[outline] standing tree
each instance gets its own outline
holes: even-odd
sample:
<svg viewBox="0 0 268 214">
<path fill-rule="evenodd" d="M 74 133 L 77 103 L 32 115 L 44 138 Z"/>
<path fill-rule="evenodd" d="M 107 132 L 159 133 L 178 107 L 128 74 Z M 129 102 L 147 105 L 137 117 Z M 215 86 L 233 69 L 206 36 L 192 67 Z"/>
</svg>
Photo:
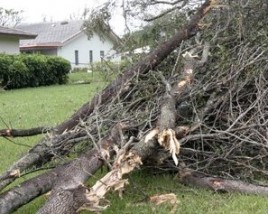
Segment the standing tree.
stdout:
<svg viewBox="0 0 268 214">
<path fill-rule="evenodd" d="M 14 27 L 19 24 L 22 20 L 23 19 L 22 15 L 23 11 L 18 11 L 11 9 L 5 9 L 1 7 L 0 8 L 0 26 L 9 27 Z"/>
<path fill-rule="evenodd" d="M 207 0 L 199 8 L 195 7 L 199 1 L 182 0 L 174 1 L 152 1 L 121 1 L 124 15 L 127 19 L 138 12 L 154 6 L 163 10 L 148 10 L 161 12 L 141 17 L 144 21 L 155 22 L 147 27 L 153 30 L 141 33 L 136 42 L 138 46 L 144 42 L 142 36 L 149 32 L 155 38 L 150 42 L 151 36 L 146 37 L 154 49 L 128 68 L 90 101 L 86 103 L 70 118 L 48 131 L 48 135 L 34 146 L 27 154 L 16 162 L 4 173 L 0 176 L 0 189 L 4 188 L 25 172 L 44 165 L 74 151 L 71 148 L 86 140 L 90 143 L 77 158 L 22 183 L 17 187 L 12 188 L 0 194 L 0 213 L 8 213 L 29 202 L 40 195 L 51 191 L 50 197 L 38 213 L 74 213 L 78 210 L 85 209 L 101 211 L 106 193 L 112 189 L 121 190 L 127 182 L 123 176 L 146 164 L 171 168 L 179 172 L 182 182 L 210 188 L 216 191 L 232 191 L 268 195 L 268 187 L 247 183 L 248 179 L 256 181 L 259 176 L 267 178 L 268 172 L 266 163 L 267 159 L 268 83 L 267 62 L 268 58 L 267 39 L 267 1 L 224 1 Z M 89 30 L 107 31 L 112 8 L 116 1 L 111 1 L 106 4 L 85 23 Z M 104 163 L 110 167 L 110 172 L 88 189 L 83 185 Z M 0 130 L 2 136 L 19 136 L 34 130 Z M 94 22 L 99 24 L 88 25 Z M 129 42 L 127 36 L 125 42 Z"/>
</svg>

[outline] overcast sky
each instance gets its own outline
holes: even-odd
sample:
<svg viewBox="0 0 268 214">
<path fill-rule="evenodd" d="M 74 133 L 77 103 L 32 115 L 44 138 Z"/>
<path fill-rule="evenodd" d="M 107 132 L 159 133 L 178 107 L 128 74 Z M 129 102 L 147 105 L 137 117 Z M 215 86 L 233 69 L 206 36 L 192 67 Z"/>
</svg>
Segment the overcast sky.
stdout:
<svg viewBox="0 0 268 214">
<path fill-rule="evenodd" d="M 104 0 L 0 0 L 0 7 L 7 9 L 22 10 L 24 11 L 23 16 L 24 17 L 23 22 L 33 23 L 36 22 L 42 22 L 45 16 L 47 21 L 61 21 L 69 19 L 70 15 L 74 15 L 77 16 L 82 13 L 85 7 L 89 8 L 93 8 L 106 1 Z M 123 28 L 122 24 L 119 24 L 120 20 L 115 19 L 111 24 L 115 31 L 120 34 Z"/>
</svg>

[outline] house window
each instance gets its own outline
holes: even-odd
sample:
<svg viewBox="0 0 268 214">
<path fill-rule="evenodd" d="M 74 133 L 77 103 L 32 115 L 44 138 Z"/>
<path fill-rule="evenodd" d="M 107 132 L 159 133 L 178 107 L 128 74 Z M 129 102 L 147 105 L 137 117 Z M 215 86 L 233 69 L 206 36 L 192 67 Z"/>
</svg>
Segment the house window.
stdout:
<svg viewBox="0 0 268 214">
<path fill-rule="evenodd" d="M 75 65 L 78 65 L 79 63 L 79 54 L 78 50 L 75 50 Z"/>
<path fill-rule="evenodd" d="M 93 63 L 93 51 L 91 49 L 89 52 L 89 60 L 90 64 Z"/>
<path fill-rule="evenodd" d="M 102 50 L 101 49 L 100 54 L 101 61 L 103 61 L 104 57 L 104 51 Z"/>
</svg>

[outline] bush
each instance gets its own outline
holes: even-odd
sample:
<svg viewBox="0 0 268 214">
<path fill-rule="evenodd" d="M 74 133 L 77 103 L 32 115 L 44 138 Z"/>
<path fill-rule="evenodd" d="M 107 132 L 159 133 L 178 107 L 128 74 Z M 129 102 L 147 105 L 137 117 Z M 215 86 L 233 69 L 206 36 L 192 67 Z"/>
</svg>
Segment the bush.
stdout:
<svg viewBox="0 0 268 214">
<path fill-rule="evenodd" d="M 29 83 L 30 72 L 28 68 L 25 64 L 21 59 L 20 59 L 13 61 L 13 62 L 9 67 L 9 75 L 6 76 L 6 77 L 8 88 L 21 88 L 26 87 L 30 84 Z"/>
<path fill-rule="evenodd" d="M 33 54 L 29 55 L 25 54 L 17 55 L 12 55 L 0 54 L 0 84 L 8 89 L 20 88 L 27 87 L 35 87 L 56 84 L 63 84 L 67 83 L 68 75 L 67 75 L 71 68 L 70 63 L 66 60 L 60 57 L 49 56 Z"/>
<path fill-rule="evenodd" d="M 3 79 L 6 78 L 6 74 L 5 76 L 6 73 L 9 69 L 10 64 L 12 64 L 13 60 L 12 55 L 10 55 L 0 54 L 0 84 L 5 81 L 5 82 L 7 81 Z"/>
<path fill-rule="evenodd" d="M 48 57 L 48 66 L 51 73 L 51 75 L 48 79 L 52 82 L 56 82 L 59 84 L 66 84 L 68 81 L 68 75 L 67 75 L 71 69 L 71 65 L 70 65 L 69 61 L 66 60 L 60 57 Z"/>
<path fill-rule="evenodd" d="M 25 64 L 29 70 L 29 73 L 31 73 L 27 76 L 29 81 L 27 86 L 32 87 L 36 87 L 46 85 L 46 76 L 49 75 L 50 71 L 48 70 L 47 57 L 43 55 L 18 55 L 17 60 L 19 60 L 21 59 Z"/>
</svg>

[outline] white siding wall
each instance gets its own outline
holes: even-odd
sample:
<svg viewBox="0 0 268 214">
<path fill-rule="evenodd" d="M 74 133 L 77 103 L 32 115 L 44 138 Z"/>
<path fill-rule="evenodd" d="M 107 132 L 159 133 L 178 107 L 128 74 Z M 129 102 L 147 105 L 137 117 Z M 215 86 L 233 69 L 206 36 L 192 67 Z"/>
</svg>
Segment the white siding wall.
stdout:
<svg viewBox="0 0 268 214">
<path fill-rule="evenodd" d="M 93 52 L 93 62 L 97 62 L 101 61 L 100 52 L 100 51 L 104 51 L 105 55 L 111 52 L 112 47 L 113 49 L 113 43 L 108 40 L 104 41 L 104 42 L 100 40 L 98 36 L 94 34 L 93 37 L 88 40 L 88 36 L 85 34 L 81 34 L 76 38 L 72 40 L 68 43 L 62 47 L 58 49 L 58 56 L 60 56 L 70 61 L 72 66 L 72 68 L 83 67 L 88 67 L 90 62 L 90 60 L 89 53 L 91 49 Z M 75 53 L 76 49 L 78 52 L 78 58 L 79 64 L 75 66 Z"/>
<path fill-rule="evenodd" d="M 19 54 L 20 50 L 19 52 L 19 39 L 18 37 L 14 37 L 0 36 L 0 53 L 15 54 Z"/>
</svg>

